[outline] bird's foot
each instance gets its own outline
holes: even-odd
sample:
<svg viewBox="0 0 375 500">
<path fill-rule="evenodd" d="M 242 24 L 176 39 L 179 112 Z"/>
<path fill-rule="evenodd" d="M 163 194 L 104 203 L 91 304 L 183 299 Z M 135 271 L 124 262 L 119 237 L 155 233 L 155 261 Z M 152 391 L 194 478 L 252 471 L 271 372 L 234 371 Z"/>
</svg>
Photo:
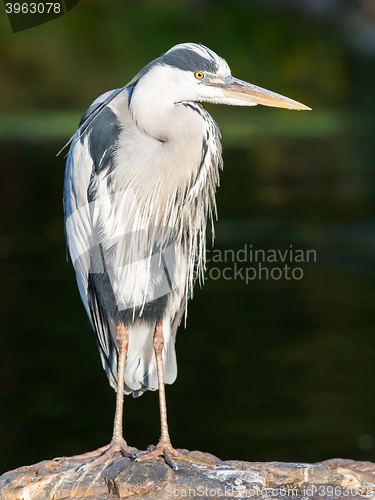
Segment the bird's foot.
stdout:
<svg viewBox="0 0 375 500">
<path fill-rule="evenodd" d="M 118 439 L 113 439 L 109 445 L 99 449 L 94 452 L 90 452 L 81 456 L 82 458 L 96 456 L 97 452 L 102 453 L 95 458 L 77 469 L 79 471 L 83 471 L 85 472 L 108 460 L 112 459 L 113 455 L 117 452 L 121 452 L 124 457 L 135 459 L 137 458 L 137 455 L 133 452 L 137 451 L 136 448 L 127 445 L 126 441 L 122 438 Z"/>
<path fill-rule="evenodd" d="M 139 451 L 135 448 L 127 445 L 126 441 L 122 438 L 117 438 L 112 440 L 110 444 L 93 451 L 84 453 L 83 454 L 60 458 L 58 460 L 64 461 L 68 459 L 83 459 L 92 458 L 94 459 L 81 466 L 76 470 L 80 472 L 85 472 L 108 460 L 110 460 L 116 452 L 121 452 L 124 457 L 135 459 L 138 458 L 134 451 Z"/>
<path fill-rule="evenodd" d="M 137 457 L 136 461 L 139 462 L 159 457 L 163 457 L 166 464 L 170 466 L 174 470 L 178 470 L 178 464 L 172 459 L 180 460 L 196 465 L 215 467 L 217 464 L 213 462 L 199 460 L 192 457 L 187 456 L 173 448 L 170 441 L 164 441 L 160 440 L 156 447 L 151 445 L 147 450 L 147 453 Z"/>
</svg>

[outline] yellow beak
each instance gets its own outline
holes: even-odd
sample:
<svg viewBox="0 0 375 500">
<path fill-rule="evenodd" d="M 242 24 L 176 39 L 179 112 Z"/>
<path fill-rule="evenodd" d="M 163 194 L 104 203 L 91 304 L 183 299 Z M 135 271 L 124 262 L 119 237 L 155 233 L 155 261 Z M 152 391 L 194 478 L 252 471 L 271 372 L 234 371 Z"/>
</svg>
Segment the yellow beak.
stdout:
<svg viewBox="0 0 375 500">
<path fill-rule="evenodd" d="M 297 110 L 312 110 L 308 106 L 278 94 L 235 78 L 231 76 L 229 76 L 222 80 L 215 79 L 208 83 L 208 85 L 220 88 L 226 98 L 248 102 L 248 105 L 255 105 L 259 104 L 272 107 L 276 107 Z M 234 101 L 233 104 L 237 104 Z"/>
</svg>

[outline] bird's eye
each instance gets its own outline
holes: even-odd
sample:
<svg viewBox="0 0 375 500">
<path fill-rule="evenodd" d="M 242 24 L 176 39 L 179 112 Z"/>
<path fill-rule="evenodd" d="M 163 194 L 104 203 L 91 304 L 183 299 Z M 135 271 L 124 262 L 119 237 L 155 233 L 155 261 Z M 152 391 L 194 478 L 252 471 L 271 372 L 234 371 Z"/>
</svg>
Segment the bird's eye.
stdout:
<svg viewBox="0 0 375 500">
<path fill-rule="evenodd" d="M 204 78 L 204 73 L 199 71 L 197 72 L 195 72 L 194 76 L 198 79 L 200 80 Z"/>
</svg>

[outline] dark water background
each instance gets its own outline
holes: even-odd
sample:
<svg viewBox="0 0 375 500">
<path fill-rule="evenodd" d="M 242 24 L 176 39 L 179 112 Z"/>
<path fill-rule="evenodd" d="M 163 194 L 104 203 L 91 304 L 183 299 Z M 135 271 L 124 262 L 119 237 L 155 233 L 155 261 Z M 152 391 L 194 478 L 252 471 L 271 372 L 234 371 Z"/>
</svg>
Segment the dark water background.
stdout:
<svg viewBox="0 0 375 500">
<path fill-rule="evenodd" d="M 370 26 L 374 20 L 361 2 L 348 3 L 332 12 L 295 9 L 293 2 L 285 2 L 285 9 L 276 9 L 273 2 L 241 2 L 219 3 L 202 2 L 203 11 L 195 3 L 143 2 L 132 6 L 123 33 L 107 29 L 108 40 L 100 45 L 100 15 L 107 26 L 115 25 L 123 7 L 117 1 L 110 7 L 98 1 L 52 23 L 14 38 L 3 34 L 4 79 L 0 83 L 4 113 L 1 117 L 0 248 L 1 293 L 0 302 L 0 471 L 58 456 L 85 452 L 110 442 L 116 397 L 102 370 L 94 337 L 78 294 L 72 264 L 66 261 L 62 208 L 64 157 L 55 155 L 74 130 L 80 112 L 100 93 L 130 79 L 135 72 L 120 64 L 120 53 L 140 66 L 181 40 L 200 40 L 227 58 L 236 76 L 252 81 L 251 71 L 259 76 L 256 82 L 313 106 L 314 112 L 302 114 L 272 109 L 232 109 L 208 107 L 223 132 L 225 167 L 217 197 L 219 213 L 215 249 L 223 251 L 247 248 L 268 250 L 315 249 L 317 262 L 287 264 L 303 269 L 303 279 L 213 280 L 226 266 L 233 270 L 234 262 L 209 263 L 205 287 L 197 288 L 190 304 L 186 331 L 181 325 L 177 338 L 178 379 L 166 389 L 170 430 L 173 446 L 208 451 L 224 459 L 314 461 L 337 457 L 375 461 L 375 307 L 375 223 L 374 100 L 375 50 L 369 41 L 362 50 L 349 21 L 361 15 Z M 124 436 L 130 444 L 142 449 L 159 439 L 158 393 L 147 393 L 138 399 L 125 398 Z M 120 46 L 121 37 L 135 36 L 130 24 L 136 20 L 141 28 L 130 52 Z M 42 62 L 29 55 L 44 40 L 54 45 L 57 62 L 46 45 Z M 168 34 L 156 37 L 157 26 L 170 26 Z M 158 49 L 152 49 L 152 33 L 145 34 L 151 23 Z M 208 34 L 199 36 L 199 25 L 207 27 Z M 225 39 L 215 38 L 215 26 Z M 89 29 L 89 23 L 96 28 L 96 39 Z M 189 5 L 190 18 L 181 18 Z M 270 269 L 286 264 L 268 263 Z M 79 40 L 79 55 L 72 47 Z M 177 36 L 177 27 L 183 30 L 184 37 Z M 27 63 L 23 50 L 32 58 Z M 257 267 L 249 261 L 243 267 Z"/>
</svg>

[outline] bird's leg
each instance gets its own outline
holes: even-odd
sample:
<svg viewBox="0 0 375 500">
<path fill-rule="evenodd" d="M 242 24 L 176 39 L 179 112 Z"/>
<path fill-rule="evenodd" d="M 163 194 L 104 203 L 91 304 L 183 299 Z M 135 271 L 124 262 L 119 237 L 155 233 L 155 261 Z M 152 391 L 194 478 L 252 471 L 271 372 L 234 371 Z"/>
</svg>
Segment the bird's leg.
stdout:
<svg viewBox="0 0 375 500">
<path fill-rule="evenodd" d="M 126 446 L 127 446 L 123 436 L 123 413 L 124 391 L 125 367 L 129 341 L 129 332 L 127 327 L 121 323 L 117 327 L 116 337 L 119 349 L 118 368 L 117 386 L 116 409 L 114 422 L 113 435 L 111 443 L 120 443 L 124 442 Z"/>
<path fill-rule="evenodd" d="M 190 458 L 173 448 L 171 443 L 168 429 L 165 391 L 164 376 L 162 353 L 164 345 L 162 322 L 157 322 L 155 329 L 153 343 L 156 358 L 158 379 L 160 415 L 161 423 L 161 436 L 157 446 L 147 453 L 138 457 L 136 461 L 142 461 L 158 457 L 163 456 L 166 463 L 174 470 L 178 470 L 178 466 L 172 459 L 177 459 L 199 465 L 211 465 L 211 464 Z"/>
<path fill-rule="evenodd" d="M 171 445 L 168 427 L 167 418 L 166 398 L 165 393 L 164 372 L 162 356 L 162 353 L 164 345 L 164 338 L 163 334 L 162 323 L 157 323 L 155 330 L 153 343 L 153 347 L 154 347 L 157 365 L 158 382 L 159 392 L 159 405 L 160 409 L 161 431 L 161 435 L 160 442 Z"/>
<path fill-rule="evenodd" d="M 98 457 L 79 468 L 80 471 L 86 471 L 102 463 L 111 458 L 115 452 L 120 451 L 124 456 L 136 459 L 135 448 L 129 447 L 123 437 L 122 425 L 123 421 L 123 409 L 125 368 L 129 339 L 129 334 L 128 329 L 124 324 L 120 323 L 117 327 L 117 341 L 119 350 L 118 367 L 117 387 L 116 410 L 114 422 L 113 435 L 110 444 L 95 451 L 80 455 L 70 458 L 89 458 L 93 456 L 99 455 Z"/>
</svg>

